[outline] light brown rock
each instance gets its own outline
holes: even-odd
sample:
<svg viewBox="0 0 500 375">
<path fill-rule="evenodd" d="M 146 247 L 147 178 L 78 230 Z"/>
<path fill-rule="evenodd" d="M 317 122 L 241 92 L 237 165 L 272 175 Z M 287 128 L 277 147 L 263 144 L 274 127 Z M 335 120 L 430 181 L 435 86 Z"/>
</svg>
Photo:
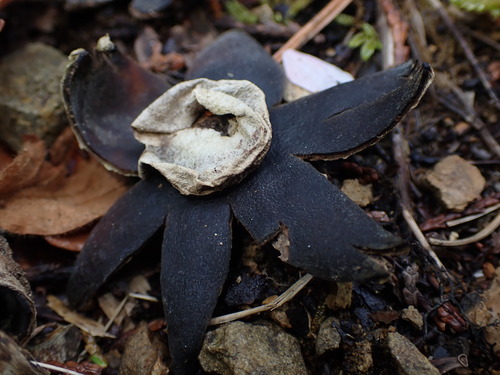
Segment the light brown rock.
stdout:
<svg viewBox="0 0 500 375">
<path fill-rule="evenodd" d="M 323 354 L 327 351 L 337 349 L 340 347 L 341 337 L 333 323 L 337 320 L 333 317 L 328 317 L 321 325 L 317 336 L 316 343 L 316 352 L 319 356 Z"/>
<path fill-rule="evenodd" d="M 395 366 L 398 370 L 397 375 L 419 375 L 423 374 L 430 375 L 439 375 L 440 373 L 438 369 L 432 365 L 426 357 L 405 337 L 396 332 L 387 334 L 386 344 Z"/>
<path fill-rule="evenodd" d="M 169 373 L 169 370 L 164 362 L 164 358 L 167 351 L 165 343 L 161 340 L 157 333 L 151 332 L 145 322 L 141 322 L 136 332 L 130 337 L 126 343 L 119 372 L 122 375 L 164 375 Z"/>
<path fill-rule="evenodd" d="M 326 298 L 326 303 L 328 307 L 333 310 L 342 309 L 348 308 L 351 304 L 352 298 L 352 293 L 353 283 L 349 282 L 341 283 L 333 282 L 329 285 L 331 285 L 330 292 Z"/>
<path fill-rule="evenodd" d="M 424 323 L 423 318 L 420 312 L 412 305 L 409 306 L 409 307 L 402 310 L 401 318 L 406 321 L 410 323 L 416 328 L 420 330 L 424 328 Z"/>
<path fill-rule="evenodd" d="M 371 343 L 367 339 L 356 342 L 352 345 L 342 345 L 345 352 L 345 359 L 344 364 L 347 370 L 347 374 L 355 374 L 360 375 L 370 373 L 373 365 L 373 360 Z"/>
<path fill-rule="evenodd" d="M 295 338 L 274 324 L 252 324 L 240 322 L 234 322 L 222 326 L 212 331 L 207 333 L 199 359 L 203 369 L 207 372 L 225 375 L 246 375 L 255 374 L 278 375 L 306 375 L 307 373 L 298 342 Z"/>
<path fill-rule="evenodd" d="M 452 155 L 443 159 L 435 165 L 433 169 L 425 176 L 425 180 L 434 191 L 438 198 L 448 209 L 457 210 L 462 210 L 473 200 L 479 198 L 482 191 L 485 185 L 485 180 L 477 167 L 457 155 Z"/>
<path fill-rule="evenodd" d="M 479 300 L 467 313 L 468 318 L 474 323 L 481 327 L 484 327 L 485 338 L 488 343 L 495 346 L 495 348 L 500 348 L 500 325 L 497 324 L 500 320 L 500 267 L 496 267 L 495 276 L 489 289 L 483 294 Z"/>
<path fill-rule="evenodd" d="M 66 57 L 59 51 L 47 45 L 40 43 L 32 43 L 2 59 L 0 63 L 0 114 L 0 139 L 11 147 L 14 151 L 18 151 L 22 145 L 23 136 L 27 134 L 33 134 L 49 143 L 53 141 L 67 123 L 59 87 L 60 82 L 66 62 Z"/>
</svg>

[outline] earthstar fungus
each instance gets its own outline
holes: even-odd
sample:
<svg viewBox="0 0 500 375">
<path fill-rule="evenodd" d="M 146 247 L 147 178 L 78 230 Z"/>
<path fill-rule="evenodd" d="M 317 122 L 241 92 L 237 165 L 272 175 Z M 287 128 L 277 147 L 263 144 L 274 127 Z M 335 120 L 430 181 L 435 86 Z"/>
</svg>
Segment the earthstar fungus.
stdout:
<svg viewBox="0 0 500 375">
<path fill-rule="evenodd" d="M 94 57 L 82 49 L 73 52 L 63 83 L 63 94 L 68 114 L 80 142 L 113 169 L 130 174 L 137 173 L 137 160 L 141 178 L 108 212 L 95 227 L 78 258 L 68 286 L 68 295 L 74 305 L 84 307 L 113 273 L 129 260 L 153 234 L 163 227 L 161 286 L 173 372 L 177 374 L 192 374 L 205 332 L 228 272 L 232 244 L 231 221 L 237 219 L 259 245 L 269 241 L 280 251 L 282 260 L 321 278 L 338 281 L 363 281 L 387 277 L 387 269 L 361 250 L 368 250 L 377 254 L 401 245 L 402 241 L 380 227 L 305 160 L 334 159 L 348 156 L 378 141 L 418 102 L 432 80 L 433 73 L 429 66 L 412 62 L 314 94 L 294 102 L 281 105 L 284 77 L 281 69 L 256 41 L 238 30 L 225 33 L 198 55 L 186 75 L 189 80 L 165 92 L 166 85 L 113 48 L 97 49 Z M 241 94 L 252 97 L 249 105 L 237 98 Z M 213 107 L 212 98 L 222 95 L 223 100 Z M 131 123 L 138 140 L 146 145 L 146 149 L 132 137 Z M 175 109 L 163 107 L 173 100 L 178 105 Z M 242 117 L 255 116 L 248 127 Z M 187 119 L 185 123 L 178 125 L 179 112 Z M 211 145 L 220 146 L 222 157 Z M 221 159 L 231 160 L 228 168 Z M 206 164 L 205 152 L 212 156 Z"/>
</svg>

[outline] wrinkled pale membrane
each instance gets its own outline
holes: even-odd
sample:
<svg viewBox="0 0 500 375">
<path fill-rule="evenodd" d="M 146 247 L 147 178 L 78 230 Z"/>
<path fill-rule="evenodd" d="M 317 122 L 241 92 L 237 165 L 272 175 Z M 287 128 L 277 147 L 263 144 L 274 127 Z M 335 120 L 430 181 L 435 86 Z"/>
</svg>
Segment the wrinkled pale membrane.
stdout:
<svg viewBox="0 0 500 375">
<path fill-rule="evenodd" d="M 270 146 L 272 134 L 264 93 L 255 85 L 248 81 L 238 80 L 226 80 L 214 81 L 206 79 L 198 79 L 178 84 L 166 92 L 143 111 L 132 124 L 136 139 L 147 147 L 139 159 L 139 173 L 143 174 L 144 165 L 148 165 L 156 169 L 177 189 L 183 194 L 204 195 L 220 190 L 229 185 L 240 180 L 261 162 Z M 234 115 L 235 119 L 229 119 L 229 135 L 225 136 L 211 128 L 191 127 L 206 109 L 215 115 Z"/>
</svg>

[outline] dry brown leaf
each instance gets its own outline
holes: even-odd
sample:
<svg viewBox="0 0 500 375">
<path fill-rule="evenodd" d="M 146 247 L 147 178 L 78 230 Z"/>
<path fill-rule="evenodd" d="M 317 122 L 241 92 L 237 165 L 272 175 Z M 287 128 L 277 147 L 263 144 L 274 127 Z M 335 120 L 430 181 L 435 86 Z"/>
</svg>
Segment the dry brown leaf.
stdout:
<svg viewBox="0 0 500 375">
<path fill-rule="evenodd" d="M 22 150 L 7 167 L 0 172 L 0 228 L 18 234 L 51 235 L 63 234 L 80 228 L 102 216 L 109 208 L 126 190 L 123 181 L 104 169 L 94 158 L 84 159 L 79 152 L 74 138 L 68 130 L 59 137 L 52 148 L 48 159 L 44 142 L 30 137 L 26 139 Z"/>
<path fill-rule="evenodd" d="M 97 322 L 71 310 L 60 300 L 55 296 L 51 295 L 47 295 L 47 306 L 50 308 L 60 316 L 67 322 L 72 324 L 76 326 L 85 332 L 92 336 L 114 338 L 115 336 L 105 332 L 104 326 Z"/>
<path fill-rule="evenodd" d="M 84 227 L 83 229 L 78 231 L 69 233 L 70 234 L 44 236 L 44 239 L 52 246 L 71 251 L 78 252 L 82 249 L 91 231 L 92 227 Z"/>
</svg>

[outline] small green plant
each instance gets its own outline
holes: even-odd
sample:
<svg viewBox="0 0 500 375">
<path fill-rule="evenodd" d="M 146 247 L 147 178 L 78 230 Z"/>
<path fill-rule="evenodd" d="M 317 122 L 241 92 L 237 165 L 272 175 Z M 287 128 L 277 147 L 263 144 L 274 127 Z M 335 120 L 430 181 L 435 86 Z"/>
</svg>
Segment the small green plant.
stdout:
<svg viewBox="0 0 500 375">
<path fill-rule="evenodd" d="M 260 0 L 261 4 L 265 4 L 269 5 L 273 9 L 279 5 L 284 5 L 288 7 L 285 17 L 282 16 L 281 13 L 276 12 L 275 19 L 280 22 L 285 22 L 294 19 L 298 13 L 307 7 L 313 0 Z M 281 20 L 277 20 L 280 18 L 281 16 Z"/>
<path fill-rule="evenodd" d="M 259 21 L 258 16 L 249 9 L 244 5 L 237 0 L 230 0 L 225 3 L 225 6 L 229 14 L 236 20 L 243 23 L 248 24 L 254 24 Z"/>
<path fill-rule="evenodd" d="M 364 22 L 360 24 L 361 30 L 354 34 L 347 44 L 349 48 L 356 48 L 360 47 L 360 56 L 363 61 L 368 61 L 376 51 L 383 47 L 376 29 L 368 23 Z M 354 26 L 356 22 L 355 17 L 345 14 L 341 14 L 334 20 L 339 24 L 345 26 Z"/>
<path fill-rule="evenodd" d="M 265 5 L 272 9 L 274 21 L 278 23 L 285 23 L 295 18 L 296 15 L 310 4 L 313 0 L 260 0 L 261 5 Z M 231 16 L 238 21 L 247 24 L 253 24 L 259 22 L 259 16 L 253 10 L 248 8 L 237 0 L 230 0 L 225 3 L 226 9 Z M 280 5 L 284 5 L 288 7 L 285 15 L 282 13 L 273 9 Z"/>
<path fill-rule="evenodd" d="M 381 50 L 382 46 L 380 39 L 376 30 L 371 25 L 367 23 L 363 23 L 361 26 L 361 30 L 357 33 L 350 39 L 348 43 L 348 47 L 352 48 L 356 48 L 360 47 L 360 56 L 363 61 L 368 61 L 377 50 Z"/>
<path fill-rule="evenodd" d="M 488 12 L 494 17 L 500 17 L 500 0 L 449 0 L 452 4 L 461 9 L 471 12 L 477 12 L 479 13 Z"/>
</svg>

